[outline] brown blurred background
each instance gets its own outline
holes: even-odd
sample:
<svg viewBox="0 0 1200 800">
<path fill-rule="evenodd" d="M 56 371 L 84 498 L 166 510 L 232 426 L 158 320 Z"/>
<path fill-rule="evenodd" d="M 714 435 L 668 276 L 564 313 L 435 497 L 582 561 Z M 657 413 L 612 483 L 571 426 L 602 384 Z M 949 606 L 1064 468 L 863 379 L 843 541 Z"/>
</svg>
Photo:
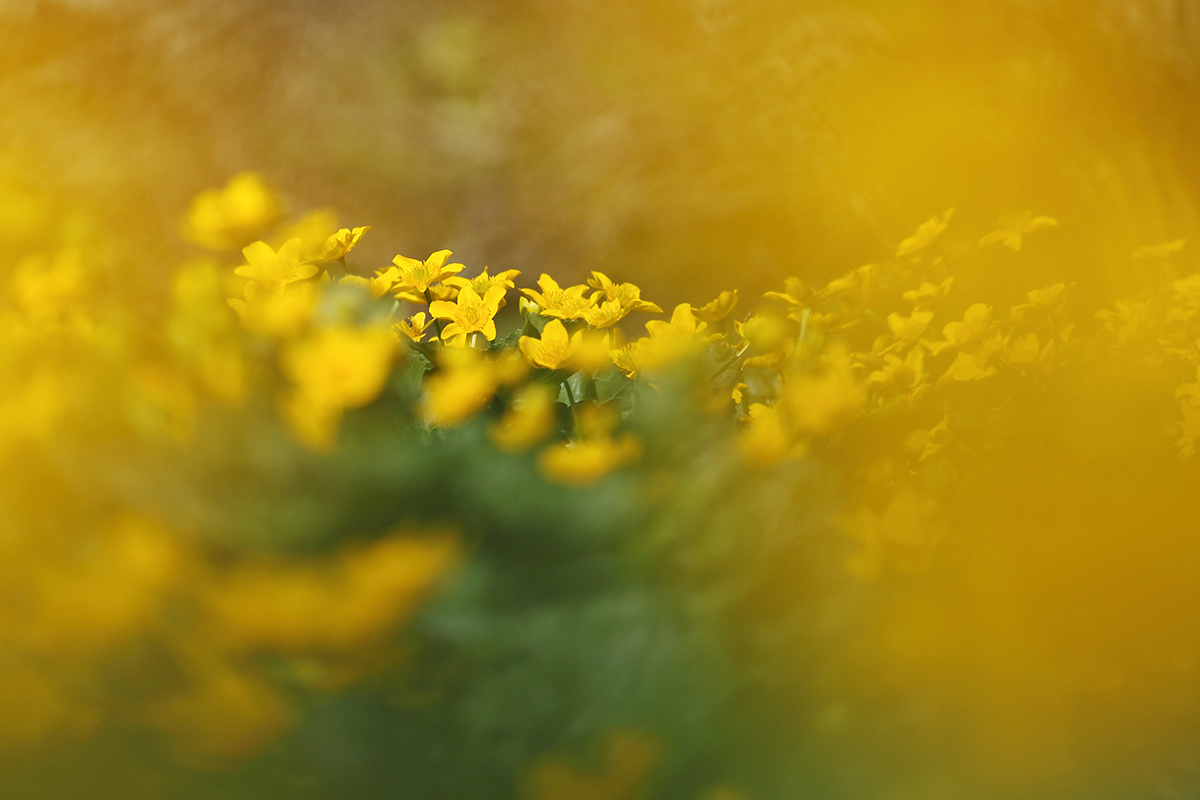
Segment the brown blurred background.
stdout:
<svg viewBox="0 0 1200 800">
<path fill-rule="evenodd" d="M 152 273 L 177 256 L 156 243 L 172 237 L 190 196 L 251 168 L 267 175 L 299 210 L 332 205 L 346 224 L 376 225 L 357 267 L 374 268 L 398 252 L 416 256 L 447 246 L 469 265 L 580 275 L 593 268 L 642 283 L 656 300 L 702 302 L 724 287 L 759 292 L 790 273 L 819 279 L 882 257 L 926 217 L 952 206 L 971 246 L 1003 214 L 1031 210 L 1062 221 L 1019 266 L 999 259 L 994 269 L 1030 271 L 1029 282 L 1084 277 L 1091 286 L 1121 289 L 1130 279 L 1129 251 L 1138 245 L 1194 235 L 1197 227 L 1200 5 L 1196 0 L 905 0 L 830 0 L 826 2 L 703 0 L 446 0 L 438 3 L 318 0 L 3 0 L 0 8 L 0 178 L 98 209 L 104 224 L 144 233 Z"/>
</svg>

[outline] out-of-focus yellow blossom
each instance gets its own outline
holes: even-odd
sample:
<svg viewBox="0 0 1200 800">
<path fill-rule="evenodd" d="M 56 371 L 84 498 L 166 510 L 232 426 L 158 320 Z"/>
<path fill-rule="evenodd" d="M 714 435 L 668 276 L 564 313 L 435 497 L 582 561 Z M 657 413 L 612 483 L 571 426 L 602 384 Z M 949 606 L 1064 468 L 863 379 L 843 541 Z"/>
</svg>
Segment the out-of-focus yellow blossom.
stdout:
<svg viewBox="0 0 1200 800">
<path fill-rule="evenodd" d="M 594 375 L 609 367 L 613 363 L 610 354 L 612 347 L 612 338 L 608 332 L 580 330 L 573 334 L 571 344 L 572 357 L 571 362 L 572 366 L 589 374 Z"/>
<path fill-rule="evenodd" d="M 885 356 L 886 363 L 882 368 L 871 373 L 868 378 L 868 383 L 879 386 L 886 391 L 899 391 L 908 393 L 911 398 L 925 385 L 924 360 L 925 350 L 913 347 L 903 359 L 891 354 Z"/>
<path fill-rule="evenodd" d="M 213 250 L 231 250 L 241 248 L 261 235 L 264 230 L 279 220 L 281 213 L 281 205 L 277 197 L 258 175 L 252 172 L 245 172 L 234 176 L 223 188 L 206 190 L 194 198 L 183 225 L 184 236 L 194 244 Z"/>
<path fill-rule="evenodd" d="M 329 209 L 319 209 L 310 212 L 283 227 L 272 237 L 269 243 L 279 245 L 293 238 L 299 238 L 302 243 L 300 252 L 302 261 L 321 264 L 319 257 L 332 232 L 338 229 L 338 219 L 336 213 Z"/>
<path fill-rule="evenodd" d="M 784 282 L 785 292 L 769 291 L 764 294 L 764 298 L 781 301 L 790 307 L 803 308 L 810 307 L 816 299 L 816 294 L 813 289 L 797 278 L 793 277 L 787 277 Z"/>
<path fill-rule="evenodd" d="M 886 507 L 880 512 L 864 509 L 845 521 L 845 530 L 862 544 L 860 551 L 852 556 L 848 564 L 852 572 L 867 580 L 873 580 L 883 571 L 889 552 L 893 555 L 898 566 L 918 569 L 922 567 L 928 550 L 943 534 L 944 523 L 938 518 L 938 506 L 931 498 L 922 496 L 906 486 L 895 493 Z"/>
<path fill-rule="evenodd" d="M 599 772 L 585 771 L 570 763 L 556 759 L 543 761 L 534 768 L 528 778 L 531 800 L 635 800 L 642 795 L 655 768 L 662 759 L 663 749 L 657 740 L 636 732 L 621 732 L 611 735 L 604 745 Z"/>
<path fill-rule="evenodd" d="M 498 379 L 494 365 L 485 358 L 480 351 L 473 348 L 446 348 L 439 355 L 439 370 L 425 380 L 421 402 L 421 415 L 427 424 L 444 427 L 452 426 L 462 421 L 489 403 L 497 390 Z"/>
<path fill-rule="evenodd" d="M 1117 301 L 1114 305 L 1117 311 L 1101 310 L 1095 312 L 1095 317 L 1103 322 L 1106 329 L 1115 336 L 1117 345 L 1126 343 L 1144 329 L 1147 319 L 1147 307 L 1144 301 Z"/>
<path fill-rule="evenodd" d="M 446 263 L 452 254 L 451 250 L 439 250 L 423 261 L 398 255 L 393 260 L 395 271 L 392 288 L 398 293 L 411 292 L 422 295 L 434 284 L 441 282 L 464 269 L 464 265 L 456 263 Z"/>
<path fill-rule="evenodd" d="M 77 303 L 83 296 L 88 287 L 88 274 L 77 251 L 67 250 L 59 253 L 52 259 L 42 254 L 35 254 L 21 260 L 14 269 L 10 281 L 11 297 L 22 311 L 35 322 L 60 321 L 64 315 L 74 311 Z"/>
<path fill-rule="evenodd" d="M 935 215 L 920 225 L 913 235 L 902 241 L 898 247 L 896 254 L 897 259 L 913 255 L 924 249 L 935 240 L 947 229 L 954 211 L 952 207 L 939 216 Z"/>
<path fill-rule="evenodd" d="M 248 278 L 263 287 L 266 291 L 277 294 L 282 293 L 287 285 L 311 277 L 317 273 L 318 269 L 314 264 L 302 262 L 303 241 L 297 237 L 287 241 L 276 251 L 264 242 L 258 241 L 242 249 L 248 264 L 235 270 L 235 274 Z"/>
<path fill-rule="evenodd" d="M 943 327 L 944 342 L 925 343 L 931 353 L 936 354 L 949 347 L 956 347 L 961 348 L 972 344 L 980 340 L 991 328 L 991 307 L 982 303 L 978 303 L 969 307 L 964 314 L 964 320 L 960 322 L 951 322 Z"/>
<path fill-rule="evenodd" d="M 628 312 L 637 311 L 642 311 L 654 313 L 662 313 L 662 309 L 658 305 L 641 299 L 640 295 L 641 289 L 632 283 L 618 283 L 614 282 L 601 272 L 592 271 L 592 277 L 588 281 L 588 285 L 595 289 L 606 300 L 617 304 Z"/>
<path fill-rule="evenodd" d="M 425 312 L 419 312 L 405 320 L 398 322 L 394 326 L 397 331 L 415 342 L 421 342 L 424 338 L 426 334 L 426 330 L 433 324 L 433 317 L 427 319 Z"/>
<path fill-rule="evenodd" d="M 524 336 L 520 337 L 518 344 L 521 351 L 529 362 L 536 367 L 553 370 L 558 369 L 568 363 L 572 355 L 571 341 L 565 327 L 559 320 L 555 319 L 546 323 L 539 338 Z"/>
<path fill-rule="evenodd" d="M 472 278 L 467 278 L 457 275 L 446 279 L 444 284 L 459 289 L 470 286 L 480 297 L 485 296 L 490 289 L 497 287 L 507 290 L 515 287 L 514 278 L 520 274 L 520 270 L 508 270 L 502 271 L 490 277 L 486 266 L 480 274 Z M 499 307 L 503 308 L 506 304 L 506 299 L 502 296 Z"/>
<path fill-rule="evenodd" d="M 318 404 L 332 408 L 349 409 L 365 406 L 376 399 L 384 387 L 395 350 L 396 340 L 386 329 L 378 326 L 362 327 L 338 326 L 318 329 L 303 339 L 289 343 L 283 354 L 283 369 L 302 396 Z"/>
<path fill-rule="evenodd" d="M 948 277 L 939 284 L 925 282 L 917 289 L 907 291 L 901 294 L 904 301 L 912 304 L 918 308 L 928 308 L 947 294 L 953 283 L 953 277 Z"/>
<path fill-rule="evenodd" d="M 803 443 L 797 444 L 793 442 L 792 437 L 779 410 L 771 406 L 755 403 L 749 407 L 745 427 L 740 430 L 737 442 L 739 455 L 745 463 L 762 466 L 773 464 L 786 457 L 802 454 L 805 449 Z"/>
<path fill-rule="evenodd" d="M 554 390 L 544 383 L 531 383 L 521 388 L 514 396 L 502 418 L 488 429 L 490 437 L 497 447 L 508 452 L 516 452 L 525 450 L 542 441 L 554 430 L 556 398 Z"/>
<path fill-rule="evenodd" d="M 653 320 L 646 323 L 646 328 L 652 339 L 685 339 L 690 340 L 695 336 L 703 332 L 708 325 L 703 322 L 698 323 L 689 304 L 684 303 L 676 306 L 672 314 L 670 322 Z"/>
<path fill-rule="evenodd" d="M 309 321 L 317 301 L 317 287 L 310 283 L 294 284 L 277 293 L 264 290 L 258 283 L 250 282 L 245 286 L 244 299 L 230 298 L 227 302 L 236 312 L 248 329 L 261 335 L 276 338 L 289 338 L 297 334 Z"/>
<path fill-rule="evenodd" d="M 468 336 L 482 333 L 489 342 L 496 338 L 495 316 L 506 291 L 503 286 L 494 286 L 488 289 L 482 297 L 469 286 L 464 286 L 459 292 L 457 302 L 435 301 L 430 304 L 431 315 L 437 319 L 452 320 L 442 331 L 442 337 L 449 345 L 464 346 L 468 343 Z"/>
<path fill-rule="evenodd" d="M 352 285 L 362 287 L 376 300 L 391 291 L 393 283 L 393 274 L 391 270 L 380 272 L 369 278 L 353 275 L 345 275 L 338 280 L 338 285 Z"/>
<path fill-rule="evenodd" d="M 589 287 L 585 285 L 579 285 L 563 289 L 549 274 L 542 274 L 538 281 L 540 292 L 529 289 L 519 290 L 538 305 L 538 313 L 546 316 L 569 320 L 581 318 L 583 311 L 596 305 L 598 296 L 584 297 Z"/>
<path fill-rule="evenodd" d="M 933 312 L 914 311 L 910 316 L 906 317 L 898 313 L 888 314 L 887 321 L 889 328 L 896 337 L 903 343 L 910 343 L 916 341 L 924 332 L 933 317 Z"/>
<path fill-rule="evenodd" d="M 366 545 L 347 548 L 336 559 L 305 562 L 242 564 L 215 579 L 206 598 L 217 637 L 227 646 L 240 650 L 292 653 L 343 651 L 370 645 L 388 634 L 411 615 L 420 601 L 458 558 L 457 540 L 449 535 L 415 536 L 402 531 Z"/>
<path fill-rule="evenodd" d="M 342 259 L 353 250 L 366 232 L 370 230 L 372 226 L 360 226 L 352 229 L 342 228 L 327 237 L 320 250 L 315 257 L 315 263 L 324 264 L 336 260 Z"/>
<path fill-rule="evenodd" d="M 186 683 L 178 689 L 146 703 L 137 716 L 146 725 L 169 735 L 180 757 L 186 761 L 211 767 L 227 761 L 256 754 L 274 742 L 295 723 L 295 710 L 265 678 L 230 663 L 213 653 L 194 653 L 187 661 Z"/>
<path fill-rule="evenodd" d="M 582 438 L 575 441 L 552 444 L 540 453 L 538 459 L 539 472 L 549 481 L 563 485 L 580 487 L 592 485 L 626 462 L 637 458 L 641 451 L 639 441 L 631 435 L 616 437 L 605 435 L 594 438 Z"/>
<path fill-rule="evenodd" d="M 910 434 L 906 441 L 906 450 L 917 457 L 918 463 L 923 462 L 943 448 L 948 438 L 949 424 L 949 417 L 945 416 L 934 426 L 928 430 L 917 430 Z"/>
<path fill-rule="evenodd" d="M 996 373 L 996 367 L 990 365 L 990 357 L 992 353 L 987 351 L 978 352 L 959 352 L 956 358 L 943 374 L 940 381 L 966 381 L 979 380 L 990 376 Z"/>
<path fill-rule="evenodd" d="M 798 373 L 784 376 L 783 394 L 780 403 L 784 406 L 790 426 L 797 432 L 808 435 L 825 435 L 857 416 L 862 410 L 866 393 L 864 384 L 855 374 L 849 359 L 839 355 L 833 358 L 822 374 Z"/>
<path fill-rule="evenodd" d="M 744 323 L 735 321 L 735 328 L 740 336 L 750 345 L 747 352 L 755 355 L 774 350 L 791 338 L 787 323 L 774 314 L 760 314 L 752 317 Z"/>
<path fill-rule="evenodd" d="M 723 319 L 729 315 L 737 305 L 738 299 L 738 291 L 722 291 L 716 298 L 700 308 L 694 309 L 695 316 L 701 320 L 714 323 Z"/>
<path fill-rule="evenodd" d="M 1043 355 L 1039 338 L 1036 333 L 1031 332 L 1023 336 L 1014 336 L 1006 342 L 1003 352 L 1004 361 L 1011 364 L 1027 365 L 1036 363 Z"/>
<path fill-rule="evenodd" d="M 1032 213 L 1027 211 L 1019 215 L 1004 217 L 998 222 L 998 229 L 981 238 L 979 245 L 984 246 L 996 243 L 1000 243 L 1014 251 L 1020 251 L 1024 236 L 1048 228 L 1057 226 L 1059 222 L 1047 216 L 1041 216 L 1033 217 Z"/>
</svg>

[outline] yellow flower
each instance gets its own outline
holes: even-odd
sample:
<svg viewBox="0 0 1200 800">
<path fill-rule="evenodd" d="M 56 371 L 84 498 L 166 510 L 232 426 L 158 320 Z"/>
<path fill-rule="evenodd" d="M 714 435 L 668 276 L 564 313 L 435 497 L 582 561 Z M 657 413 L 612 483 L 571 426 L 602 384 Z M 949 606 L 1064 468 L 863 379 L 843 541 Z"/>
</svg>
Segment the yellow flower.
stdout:
<svg viewBox="0 0 1200 800">
<path fill-rule="evenodd" d="M 613 362 L 610 355 L 611 349 L 611 338 L 608 332 L 589 331 L 579 330 L 572 336 L 571 345 L 571 368 L 582 370 L 589 374 L 594 375 L 610 366 Z"/>
<path fill-rule="evenodd" d="M 890 354 L 885 356 L 886 364 L 882 368 L 871 373 L 868 379 L 868 384 L 880 384 L 885 390 L 896 389 L 906 391 L 915 392 L 922 387 L 924 379 L 924 357 L 925 351 L 920 348 L 912 348 L 904 359 Z"/>
<path fill-rule="evenodd" d="M 311 277 L 319 270 L 315 265 L 303 262 L 301 258 L 302 240 L 298 238 L 288 239 L 277 252 L 264 242 L 256 242 L 242 249 L 248 264 L 236 269 L 234 274 L 251 279 L 269 291 L 280 295 L 288 284 Z"/>
<path fill-rule="evenodd" d="M 597 295 L 587 298 L 583 296 L 588 290 L 588 286 L 580 285 L 562 289 L 553 278 L 547 274 L 542 274 L 538 281 L 538 286 L 543 291 L 539 292 L 528 289 L 520 289 L 523 293 L 537 304 L 539 314 L 569 320 L 581 318 L 583 311 L 597 304 Z"/>
<path fill-rule="evenodd" d="M 590 326 L 598 328 L 610 327 L 618 322 L 630 313 L 632 309 L 616 301 L 606 301 L 597 306 L 585 309 L 581 312 L 581 316 Z"/>
<path fill-rule="evenodd" d="M 609 352 L 610 356 L 615 364 L 628 378 L 635 379 L 639 377 L 644 365 L 644 352 L 648 339 L 640 339 L 634 342 Z"/>
<path fill-rule="evenodd" d="M 299 332 L 309 320 L 317 300 L 316 287 L 310 283 L 287 286 L 283 291 L 277 294 L 263 289 L 259 283 L 247 282 L 244 292 L 244 299 L 231 298 L 227 302 L 237 313 L 247 328 L 261 335 L 276 338 L 287 338 Z"/>
<path fill-rule="evenodd" d="M 946 229 L 954 211 L 953 207 L 939 216 L 935 216 L 920 225 L 914 234 L 900 243 L 895 257 L 900 258 L 915 254 L 929 245 Z"/>
<path fill-rule="evenodd" d="M 979 245 L 984 246 L 995 243 L 1001 243 L 1014 251 L 1019 251 L 1025 235 L 1058 225 L 1058 221 L 1046 216 L 1033 217 L 1031 212 L 1025 212 L 1020 215 L 1006 217 L 1000 220 L 998 230 L 986 235 L 980 240 Z"/>
<path fill-rule="evenodd" d="M 445 279 L 445 284 L 459 288 L 470 287 L 480 296 L 486 295 L 487 291 L 494 287 L 500 287 L 507 290 L 516 287 L 513 279 L 520 274 L 520 270 L 506 270 L 498 273 L 494 276 L 489 276 L 487 266 L 480 274 L 472 278 L 466 278 L 459 275 Z M 506 303 L 502 298 L 500 305 L 502 309 Z"/>
<path fill-rule="evenodd" d="M 968 352 L 960 352 L 940 380 L 949 380 L 964 381 L 979 380 L 990 376 L 996 373 L 996 367 L 988 365 L 991 353 L 987 352 L 972 353 Z"/>
<path fill-rule="evenodd" d="M 390 292 L 393 278 L 389 271 L 382 271 L 369 278 L 353 275 L 345 275 L 338 280 L 338 285 L 349 285 L 358 286 L 369 292 L 375 300 Z"/>
<path fill-rule="evenodd" d="M 542 330 L 540 339 L 526 336 L 520 337 L 518 346 L 529 362 L 534 366 L 552 370 L 558 369 L 570 360 L 572 353 L 571 344 L 565 327 L 559 320 L 555 319 L 548 322 Z"/>
<path fill-rule="evenodd" d="M 1005 361 L 1012 364 L 1033 364 L 1039 360 L 1042 353 L 1039 338 L 1032 332 L 1023 337 L 1014 337 L 1005 343 L 1004 352 Z"/>
<path fill-rule="evenodd" d="M 550 482 L 571 486 L 587 486 L 595 483 L 620 465 L 638 457 L 640 453 L 640 446 L 636 438 L 630 434 L 619 438 L 608 436 L 554 444 L 539 453 L 538 463 L 539 471 Z"/>
<path fill-rule="evenodd" d="M 283 227 L 276 235 L 271 244 L 280 244 L 292 238 L 302 239 L 301 257 L 303 261 L 320 264 L 324 263 L 317 260 L 332 231 L 336 231 L 339 227 L 336 213 L 328 209 L 320 209 L 311 212 Z"/>
<path fill-rule="evenodd" d="M 798 448 L 794 446 L 790 434 L 778 409 L 761 404 L 756 403 L 749 406 L 746 426 L 739 431 L 737 442 L 739 455 L 745 463 L 756 465 L 770 465 L 790 455 L 801 455 L 804 450 L 803 444 Z"/>
<path fill-rule="evenodd" d="M 450 345 L 463 346 L 467 345 L 467 335 L 482 333 L 489 342 L 496 338 L 496 327 L 493 319 L 498 310 L 506 290 L 503 286 L 490 287 L 482 298 L 469 285 L 460 289 L 456 304 L 445 301 L 435 301 L 430 304 L 430 312 L 434 318 L 452 321 L 442 330 L 442 337 Z"/>
<path fill-rule="evenodd" d="M 349 651 L 380 640 L 411 615 L 427 592 L 458 558 L 457 539 L 448 535 L 416 536 L 400 532 L 363 546 L 346 548 L 333 560 L 238 565 L 215 579 L 207 594 L 208 609 L 217 627 L 217 633 L 226 647 L 244 651 L 267 650 L 290 653 Z"/>
<path fill-rule="evenodd" d="M 738 291 L 722 291 L 718 297 L 699 309 L 695 309 L 695 314 L 699 319 L 709 322 L 716 322 L 726 317 L 732 312 L 738 301 Z"/>
<path fill-rule="evenodd" d="M 931 353 L 936 354 L 949 347 L 962 347 L 973 343 L 981 339 L 991 326 L 991 307 L 980 302 L 969 307 L 966 311 L 962 322 L 951 322 L 944 326 L 943 331 L 945 338 L 943 342 L 931 343 L 925 345 L 930 349 Z"/>
<path fill-rule="evenodd" d="M 388 376 L 396 344 L 394 337 L 384 328 L 377 327 L 357 328 L 340 326 L 320 329 L 304 339 L 289 344 L 283 354 L 283 369 L 303 397 L 329 408 L 348 409 L 364 406 L 375 400 L 382 391 Z"/>
<path fill-rule="evenodd" d="M 256 238 L 268 227 L 278 221 L 281 212 L 279 200 L 257 174 L 245 172 L 235 176 L 221 189 L 209 189 L 198 195 L 192 202 L 184 223 L 184 236 L 194 244 L 214 250 L 226 250 L 241 247 Z"/>
<path fill-rule="evenodd" d="M 785 375 L 781 401 L 792 429 L 798 433 L 820 436 L 828 434 L 858 416 L 862 409 L 865 398 L 865 388 L 853 371 L 848 359 L 836 355 L 824 373 L 819 375 L 807 374 Z"/>
<path fill-rule="evenodd" d="M 399 292 L 409 291 L 422 296 L 432 284 L 438 283 L 460 272 L 465 266 L 456 263 L 446 264 L 452 250 L 442 250 L 434 253 L 427 259 L 422 261 L 398 255 L 393 259 L 396 271 L 393 289 Z"/>
<path fill-rule="evenodd" d="M 406 336 L 414 342 L 419 342 L 423 340 L 425 335 L 425 331 L 432 325 L 433 319 L 431 316 L 427 321 L 425 312 L 418 312 L 406 320 L 396 323 L 394 327 L 400 333 Z"/>
<path fill-rule="evenodd" d="M 908 318 L 896 313 L 890 314 L 887 319 L 888 325 L 893 334 L 902 342 L 911 342 L 916 340 L 924 331 L 933 317 L 933 312 L 914 311 Z"/>
<path fill-rule="evenodd" d="M 556 398 L 553 389 L 544 383 L 531 383 L 517 392 L 501 420 L 488 429 L 490 437 L 497 447 L 508 452 L 522 451 L 541 441 L 553 431 L 555 423 L 555 412 Z"/>
<path fill-rule="evenodd" d="M 632 311 L 645 311 L 655 313 L 662 313 L 662 309 L 655 304 L 640 299 L 640 288 L 630 283 L 615 283 L 602 273 L 593 271 L 592 278 L 588 280 L 588 285 L 597 290 L 604 299 L 616 303 L 628 313 Z"/>
<path fill-rule="evenodd" d="M 914 305 L 918 308 L 924 308 L 929 306 L 946 295 L 953 282 L 953 277 L 948 277 L 942 283 L 937 285 L 927 282 L 922 283 L 918 289 L 907 291 L 902 294 L 903 300 Z"/>
<path fill-rule="evenodd" d="M 779 300 L 791 307 L 810 307 L 816 298 L 816 292 L 794 276 L 785 279 L 785 291 L 781 293 L 772 291 L 764 294 L 765 299 Z"/>
<path fill-rule="evenodd" d="M 427 378 L 424 384 L 421 405 L 421 416 L 427 424 L 442 427 L 452 426 L 463 420 L 488 404 L 494 395 L 498 384 L 498 377 L 494 365 L 485 359 L 478 350 L 471 348 L 447 348 L 441 352 L 439 359 L 440 370 Z"/>
<path fill-rule="evenodd" d="M 657 320 L 653 320 L 646 323 L 646 328 L 652 339 L 673 339 L 678 338 L 689 339 L 702 332 L 706 327 L 706 323 L 697 323 L 691 307 L 688 303 L 676 305 L 669 323 Z"/>
<path fill-rule="evenodd" d="M 351 229 L 342 228 L 327 238 L 315 259 L 317 264 L 324 264 L 344 257 L 353 250 L 366 232 L 370 230 L 372 226 L 362 226 Z"/>
</svg>

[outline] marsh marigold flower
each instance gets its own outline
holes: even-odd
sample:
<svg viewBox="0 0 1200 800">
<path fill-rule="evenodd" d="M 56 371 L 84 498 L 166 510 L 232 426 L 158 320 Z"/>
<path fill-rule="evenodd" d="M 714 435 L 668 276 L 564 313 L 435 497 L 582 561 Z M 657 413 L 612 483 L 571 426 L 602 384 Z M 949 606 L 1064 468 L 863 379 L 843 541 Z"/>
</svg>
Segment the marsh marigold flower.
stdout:
<svg viewBox="0 0 1200 800">
<path fill-rule="evenodd" d="M 194 244 L 213 250 L 226 250 L 238 248 L 257 237 L 267 228 L 279 220 L 281 213 L 281 206 L 277 197 L 256 173 L 244 172 L 233 177 L 223 188 L 206 190 L 195 197 L 188 211 L 183 228 L 185 237 Z"/>
<path fill-rule="evenodd" d="M 354 249 L 365 233 L 370 230 L 372 226 L 362 226 L 351 229 L 342 228 L 327 238 L 315 259 L 316 263 L 323 264 L 343 258 Z"/>
<path fill-rule="evenodd" d="M 461 271 L 465 266 L 457 263 L 446 264 L 453 251 L 441 250 L 434 253 L 428 258 L 422 261 L 398 255 L 393 260 L 395 271 L 393 278 L 393 289 L 398 292 L 413 292 L 422 296 L 431 285 L 441 282 Z"/>
<path fill-rule="evenodd" d="M 563 323 L 556 319 L 548 322 L 544 327 L 539 338 L 524 336 L 520 337 L 518 346 L 529 362 L 534 366 L 552 370 L 559 369 L 570 360 L 572 352 L 570 339 Z"/>
<path fill-rule="evenodd" d="M 585 285 L 579 285 L 563 289 L 549 274 L 542 274 L 538 281 L 540 292 L 528 289 L 520 289 L 523 293 L 537 304 L 539 313 L 545 316 L 568 320 L 581 318 L 583 311 L 596 305 L 597 297 L 583 297 L 589 287 Z"/>
<path fill-rule="evenodd" d="M 269 292 L 282 293 L 286 286 L 297 281 L 306 279 L 316 274 L 318 270 L 317 266 L 302 260 L 302 240 L 298 238 L 291 238 L 276 251 L 264 242 L 256 242 L 242 249 L 248 264 L 235 269 L 235 274 L 253 280 Z"/>
<path fill-rule="evenodd" d="M 490 287 L 482 297 L 469 286 L 461 287 L 456 304 L 445 301 L 435 301 L 430 304 L 430 312 L 434 318 L 452 321 L 442 330 L 442 337 L 449 345 L 466 346 L 468 335 L 481 333 L 489 341 L 495 340 L 496 334 L 494 318 L 506 290 L 501 286 Z"/>
</svg>

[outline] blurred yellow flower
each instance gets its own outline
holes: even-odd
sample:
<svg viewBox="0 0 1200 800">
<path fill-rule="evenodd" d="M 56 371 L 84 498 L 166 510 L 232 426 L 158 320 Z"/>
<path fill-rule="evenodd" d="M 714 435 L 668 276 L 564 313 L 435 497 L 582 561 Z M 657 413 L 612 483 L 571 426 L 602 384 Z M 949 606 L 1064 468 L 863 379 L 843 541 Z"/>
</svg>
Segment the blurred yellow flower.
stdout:
<svg viewBox="0 0 1200 800">
<path fill-rule="evenodd" d="M 185 219 L 183 230 L 185 238 L 197 245 L 214 250 L 230 250 L 240 248 L 258 237 L 270 226 L 276 223 L 281 215 L 281 205 L 277 197 L 255 172 L 243 172 L 233 177 L 223 188 L 206 190 L 194 198 Z"/>
<path fill-rule="evenodd" d="M 539 472 L 550 482 L 570 486 L 587 486 L 595 483 L 619 466 L 638 457 L 640 453 L 640 446 L 636 438 L 630 434 L 617 438 L 606 436 L 557 443 L 549 446 L 539 454 L 538 461 Z"/>
<path fill-rule="evenodd" d="M 454 426 L 488 404 L 496 392 L 498 379 L 495 367 L 475 348 L 446 348 L 439 355 L 439 370 L 425 380 L 421 402 L 421 416 L 427 424 L 442 427 Z"/>
<path fill-rule="evenodd" d="M 242 249 L 248 264 L 234 270 L 235 274 L 249 279 L 259 284 L 266 290 L 277 294 L 282 293 L 287 285 L 310 277 L 316 274 L 318 270 L 317 266 L 302 261 L 302 240 L 298 238 L 291 238 L 276 251 L 264 242 L 258 241 Z"/>
<path fill-rule="evenodd" d="M 470 287 L 482 298 L 492 287 L 500 287 L 506 290 L 515 288 L 514 278 L 520 274 L 520 270 L 506 270 L 489 277 L 487 266 L 480 274 L 472 278 L 467 278 L 457 275 L 446 279 L 445 284 L 458 288 Z M 500 304 L 501 309 L 505 306 L 506 301 L 502 298 Z"/>
<path fill-rule="evenodd" d="M 785 281 L 785 292 L 769 291 L 764 294 L 764 298 L 781 301 L 791 307 L 802 308 L 811 306 L 816 299 L 816 292 L 796 277 L 787 277 Z"/>
<path fill-rule="evenodd" d="M 1023 214 L 1002 218 L 998 224 L 998 229 L 986 235 L 980 240 L 979 245 L 984 246 L 995 243 L 1000 243 L 1014 251 L 1020 251 L 1025 235 L 1058 225 L 1058 221 L 1046 216 L 1033 217 L 1031 212 L 1024 212 Z"/>
<path fill-rule="evenodd" d="M 953 277 L 948 277 L 939 284 L 924 282 L 918 289 L 906 291 L 901 295 L 903 300 L 914 305 L 918 308 L 927 308 L 947 294 L 953 282 Z"/>
<path fill-rule="evenodd" d="M 732 312 L 738 301 L 738 291 L 722 291 L 716 298 L 704 306 L 694 310 L 696 317 L 707 322 L 717 322 L 726 317 Z"/>
<path fill-rule="evenodd" d="M 941 235 L 947 228 L 954 211 L 952 207 L 939 216 L 934 216 L 920 225 L 914 234 L 901 242 L 896 253 L 897 259 L 912 255 L 924 249 Z"/>
<path fill-rule="evenodd" d="M 384 328 L 375 326 L 361 328 L 345 326 L 318 329 L 303 339 L 289 343 L 284 351 L 282 360 L 285 372 L 302 395 L 324 406 L 341 409 L 349 409 L 364 406 L 376 399 L 384 387 L 396 346 L 395 338 Z"/>
<path fill-rule="evenodd" d="M 265 290 L 259 283 L 248 282 L 244 290 L 244 299 L 231 298 L 227 302 L 235 311 L 248 329 L 262 335 L 277 338 L 289 338 L 295 335 L 308 323 L 317 302 L 317 289 L 312 283 L 295 284 L 285 287 L 282 292 L 276 293 Z"/>
<path fill-rule="evenodd" d="M 933 317 L 933 312 L 914 311 L 910 316 L 906 317 L 898 313 L 889 314 L 887 321 L 889 328 L 899 341 L 903 343 L 913 342 L 923 333 Z"/>
<path fill-rule="evenodd" d="M 641 289 L 632 283 L 615 283 L 602 273 L 593 271 L 592 276 L 588 281 L 588 285 L 595 289 L 604 299 L 615 303 L 628 313 L 634 311 L 644 311 L 654 313 L 662 313 L 662 309 L 655 304 L 641 299 L 640 295 Z"/>
<path fill-rule="evenodd" d="M 514 396 L 502 418 L 489 429 L 490 438 L 498 448 L 510 452 L 518 452 L 529 448 L 546 438 L 554 430 L 556 398 L 554 390 L 544 383 L 530 383 L 519 390 Z"/>
</svg>

